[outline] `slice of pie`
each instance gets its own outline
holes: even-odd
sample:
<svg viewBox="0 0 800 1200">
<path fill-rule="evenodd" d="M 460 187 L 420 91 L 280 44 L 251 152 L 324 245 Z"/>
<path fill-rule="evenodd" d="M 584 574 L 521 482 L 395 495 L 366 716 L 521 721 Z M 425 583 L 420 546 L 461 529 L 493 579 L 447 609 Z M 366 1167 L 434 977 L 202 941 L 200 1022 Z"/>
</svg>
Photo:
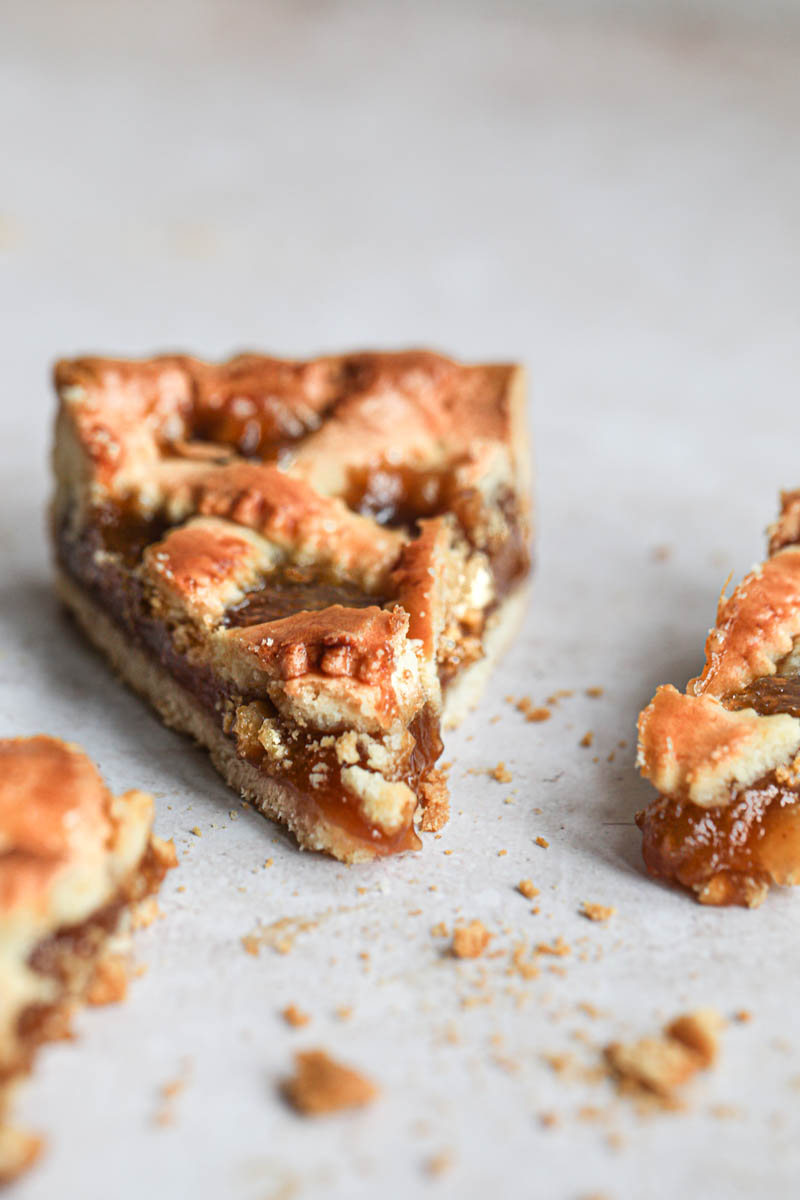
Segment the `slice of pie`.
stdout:
<svg viewBox="0 0 800 1200">
<path fill-rule="evenodd" d="M 447 815 L 447 787 L 435 764 L 441 751 L 440 726 L 463 716 L 520 616 L 529 560 L 528 458 L 523 372 L 514 366 L 466 366 L 427 352 L 349 355 L 297 363 L 249 354 L 217 366 L 176 355 L 139 362 L 90 359 L 59 363 L 55 375 L 60 404 L 55 447 L 56 492 L 53 517 L 60 594 L 90 637 L 167 722 L 203 743 L 224 778 L 265 813 L 290 827 L 300 844 L 352 862 L 420 846 L 414 827 L 438 828 Z"/>
<path fill-rule="evenodd" d="M 639 718 L 639 767 L 661 794 L 636 818 L 644 836 L 644 859 L 651 874 L 691 887 L 703 904 L 758 906 L 771 886 L 800 883 L 800 492 L 784 494 L 782 515 L 772 528 L 768 559 L 749 574 L 728 598 L 720 598 L 716 625 L 707 638 L 705 670 L 681 693 L 671 686 L 662 686 Z"/>
<path fill-rule="evenodd" d="M 113 798 L 90 760 L 76 747 L 49 737 L 0 740 L 0 1184 L 16 1176 L 36 1158 L 41 1143 L 35 1136 L 5 1124 L 12 1091 L 30 1069 L 35 1052 L 41 1043 L 68 1035 L 70 1012 L 78 1002 L 105 1003 L 122 997 L 125 983 L 124 960 L 119 957 L 140 903 L 157 890 L 168 868 L 175 865 L 174 847 L 152 835 L 153 798 L 137 790 Z"/>
</svg>

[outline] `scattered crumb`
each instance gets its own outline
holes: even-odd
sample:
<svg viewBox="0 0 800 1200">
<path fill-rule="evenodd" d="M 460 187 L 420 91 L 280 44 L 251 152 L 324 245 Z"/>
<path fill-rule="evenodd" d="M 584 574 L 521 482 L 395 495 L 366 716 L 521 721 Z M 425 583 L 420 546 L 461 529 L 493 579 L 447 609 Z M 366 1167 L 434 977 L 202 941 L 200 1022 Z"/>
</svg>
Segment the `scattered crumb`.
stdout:
<svg viewBox="0 0 800 1200">
<path fill-rule="evenodd" d="M 250 934 L 244 936 L 241 940 L 243 947 L 248 954 L 258 956 L 261 948 L 269 946 L 282 954 L 287 954 L 292 950 L 295 938 L 298 933 L 312 930 L 318 927 L 318 921 L 295 918 L 283 918 L 266 926 L 260 925 Z"/>
<path fill-rule="evenodd" d="M 378 1091 L 375 1085 L 362 1074 L 331 1059 L 324 1050 L 310 1050 L 296 1053 L 294 1074 L 283 1082 L 282 1091 L 286 1099 L 298 1113 L 307 1116 L 316 1116 L 351 1108 L 363 1107 L 376 1099 Z"/>
<path fill-rule="evenodd" d="M 524 697 L 516 702 L 515 706 L 525 717 L 526 721 L 534 723 L 543 722 L 551 718 L 552 714 L 550 709 L 544 706 L 535 706 L 530 697 Z"/>
<path fill-rule="evenodd" d="M 181 884 L 176 889 L 177 892 L 181 893 L 185 892 L 186 888 L 185 885 Z"/>
<path fill-rule="evenodd" d="M 528 879 L 522 879 L 517 885 L 517 889 L 526 899 L 532 899 L 539 894 L 539 889 L 534 886 L 532 880 Z"/>
<path fill-rule="evenodd" d="M 507 855 L 507 851 L 506 849 L 502 849 L 497 852 L 497 856 L 500 857 Z"/>
<path fill-rule="evenodd" d="M 552 944 L 540 943 L 536 947 L 536 952 L 539 954 L 556 956 L 557 957 L 565 957 L 571 954 L 571 946 L 565 942 L 563 938 L 559 935 Z"/>
<path fill-rule="evenodd" d="M 451 950 L 454 956 L 460 958 L 478 958 L 486 948 L 492 935 L 479 920 L 474 920 L 467 925 L 457 926 L 454 930 Z"/>
<path fill-rule="evenodd" d="M 545 838 L 541 836 L 537 836 L 534 840 L 536 845 L 545 848 L 549 848 L 549 842 Z"/>
<path fill-rule="evenodd" d="M 268 858 L 263 865 L 264 869 L 270 869 L 274 864 L 273 858 Z"/>
<path fill-rule="evenodd" d="M 586 696 L 590 698 L 601 698 L 604 694 L 604 688 L 601 686 L 594 686 L 586 688 Z"/>
<path fill-rule="evenodd" d="M 351 1006 L 338 1006 L 335 1011 L 335 1015 L 339 1020 L 344 1021 L 350 1020 L 353 1014 L 353 1010 Z"/>
<path fill-rule="evenodd" d="M 544 1112 L 539 1115 L 539 1121 L 543 1128 L 554 1128 L 558 1123 L 558 1115 L 552 1112 Z"/>
<path fill-rule="evenodd" d="M 453 1164 L 453 1159 L 452 1154 L 448 1151 L 442 1151 L 432 1156 L 426 1161 L 425 1166 L 426 1173 L 434 1177 L 438 1177 L 450 1169 Z"/>
<path fill-rule="evenodd" d="M 572 689 L 560 689 L 556 691 L 546 699 L 546 704 L 556 706 L 561 699 L 572 697 L 573 693 Z"/>
<path fill-rule="evenodd" d="M 190 832 L 194 835 L 198 837 L 202 837 L 202 830 L 197 826 L 191 828 Z"/>
<path fill-rule="evenodd" d="M 717 1035 L 724 1022 L 718 1013 L 710 1008 L 680 1016 L 671 1022 L 661 1036 L 644 1038 L 629 1044 L 614 1043 L 606 1047 L 605 1054 L 607 1061 L 616 1075 L 621 1090 L 636 1094 L 648 1093 L 658 1097 L 664 1107 L 678 1107 L 677 1089 L 700 1070 L 708 1068 L 715 1060 L 718 1046 Z"/>
<path fill-rule="evenodd" d="M 594 739 L 594 733 L 591 731 L 587 731 L 580 740 L 579 745 L 584 748 L 588 748 L 592 746 Z"/>
<path fill-rule="evenodd" d="M 283 1009 L 281 1014 L 286 1023 L 295 1028 L 303 1027 L 309 1024 L 311 1019 L 310 1015 L 302 1011 L 295 1004 L 290 1004 Z"/>
<path fill-rule="evenodd" d="M 651 559 L 656 562 L 665 562 L 670 559 L 673 553 L 673 547 L 667 544 L 660 544 L 653 547 L 651 551 Z"/>
<path fill-rule="evenodd" d="M 596 922 L 603 922 L 609 920 L 616 912 L 616 908 L 612 906 L 606 906 L 596 903 L 584 901 L 582 904 L 581 914 L 590 920 Z"/>
<path fill-rule="evenodd" d="M 432 936 L 437 937 L 447 937 L 449 932 L 446 923 L 441 921 L 431 927 L 430 931 Z"/>
<path fill-rule="evenodd" d="M 753 1014 L 748 1010 L 743 1009 L 734 1013 L 734 1018 L 737 1022 L 746 1023 L 752 1020 Z"/>
<path fill-rule="evenodd" d="M 506 768 L 504 762 L 500 761 L 495 768 L 490 771 L 490 775 L 499 782 L 504 783 L 512 782 L 513 778 L 511 774 Z"/>
<path fill-rule="evenodd" d="M 185 1063 L 181 1073 L 174 1079 L 163 1084 L 159 1089 L 159 1104 L 154 1115 L 154 1123 L 162 1127 L 170 1125 L 175 1121 L 175 1102 L 187 1085 L 189 1074 L 189 1064 Z"/>
<path fill-rule="evenodd" d="M 125 998 L 128 982 L 128 965 L 123 956 L 108 953 L 95 967 L 92 979 L 86 993 L 86 1001 L 89 1005 L 98 1006 L 120 1002 Z"/>
</svg>

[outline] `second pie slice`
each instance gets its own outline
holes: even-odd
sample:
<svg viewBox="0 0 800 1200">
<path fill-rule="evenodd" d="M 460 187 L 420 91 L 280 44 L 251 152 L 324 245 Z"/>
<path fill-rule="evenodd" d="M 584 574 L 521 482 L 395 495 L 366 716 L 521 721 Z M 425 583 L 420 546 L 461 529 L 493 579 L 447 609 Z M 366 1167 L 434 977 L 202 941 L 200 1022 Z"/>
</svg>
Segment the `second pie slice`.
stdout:
<svg viewBox="0 0 800 1200">
<path fill-rule="evenodd" d="M 758 906 L 771 886 L 800 883 L 800 492 L 784 494 L 782 514 L 771 530 L 770 556 L 744 579 L 728 598 L 720 598 L 716 624 L 707 638 L 705 668 L 682 694 L 670 685 L 660 687 L 639 719 L 639 767 L 660 794 L 637 818 L 644 835 L 644 857 L 651 874 L 682 883 L 704 904 Z"/>
<path fill-rule="evenodd" d="M 140 362 L 90 359 L 59 364 L 55 377 L 61 400 L 55 454 L 57 485 L 54 513 L 59 592 L 94 642 L 105 651 L 123 677 L 154 704 L 166 722 L 204 743 L 225 779 L 267 814 L 288 825 L 302 845 L 353 862 L 419 845 L 415 827 L 436 828 L 447 818 L 447 787 L 437 767 L 442 720 L 462 715 L 519 618 L 528 564 L 527 452 L 521 375 L 516 367 L 466 367 L 430 353 L 362 354 L 297 363 L 250 355 L 217 367 L 178 355 Z"/>
</svg>

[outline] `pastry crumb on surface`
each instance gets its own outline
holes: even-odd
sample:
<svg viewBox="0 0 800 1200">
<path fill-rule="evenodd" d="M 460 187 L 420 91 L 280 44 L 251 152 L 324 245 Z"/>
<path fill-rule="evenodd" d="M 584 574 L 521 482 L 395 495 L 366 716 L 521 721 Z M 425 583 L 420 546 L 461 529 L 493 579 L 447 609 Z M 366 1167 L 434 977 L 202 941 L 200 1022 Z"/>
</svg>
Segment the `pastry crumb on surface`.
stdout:
<svg viewBox="0 0 800 1200">
<path fill-rule="evenodd" d="M 426 1173 L 434 1177 L 440 1176 L 452 1167 L 453 1163 L 453 1155 L 448 1151 L 443 1151 L 433 1155 L 425 1161 L 425 1167 Z"/>
<path fill-rule="evenodd" d="M 592 686 L 586 688 L 585 693 L 588 698 L 601 698 L 604 694 L 604 688 L 601 686 Z"/>
<path fill-rule="evenodd" d="M 753 1014 L 749 1010 L 741 1009 L 734 1013 L 734 1019 L 740 1023 L 746 1023 L 752 1020 Z"/>
<path fill-rule="evenodd" d="M 480 920 L 473 920 L 469 924 L 456 926 L 454 930 L 451 950 L 453 955 L 458 958 L 478 958 L 486 948 L 492 936 Z"/>
<path fill-rule="evenodd" d="M 293 1003 L 288 1005 L 283 1009 L 281 1014 L 285 1022 L 289 1025 L 296 1028 L 303 1027 L 309 1024 L 311 1020 L 310 1015 L 300 1009 Z"/>
<path fill-rule="evenodd" d="M 86 991 L 86 1000 L 89 1005 L 102 1006 L 122 1001 L 126 996 L 128 984 L 128 963 L 122 955 L 109 954 L 97 963 L 92 979 Z"/>
<path fill-rule="evenodd" d="M 612 906 L 607 906 L 597 903 L 582 901 L 581 914 L 590 920 L 596 922 L 603 922 L 609 920 L 616 912 L 616 908 Z"/>
<path fill-rule="evenodd" d="M 194 836 L 201 837 L 202 835 L 202 831 L 199 826 L 194 826 L 190 831 Z"/>
<path fill-rule="evenodd" d="M 507 769 L 504 762 L 502 760 L 489 772 L 492 777 L 499 782 L 504 783 L 512 782 L 513 778 L 511 774 Z"/>
<path fill-rule="evenodd" d="M 443 920 L 431 927 L 430 933 L 433 937 L 447 937 L 449 932 L 446 924 Z"/>
<path fill-rule="evenodd" d="M 515 706 L 517 710 L 523 714 L 526 720 L 532 723 L 536 723 L 543 722 L 551 718 L 552 714 L 550 709 L 545 706 L 535 706 L 531 698 L 526 696 L 516 701 Z"/>
<path fill-rule="evenodd" d="M 531 879 L 522 879 L 517 885 L 517 889 L 526 899 L 532 899 L 539 894 L 539 889 L 535 887 Z"/>
<path fill-rule="evenodd" d="M 616 1076 L 621 1091 L 635 1094 L 648 1093 L 656 1097 L 667 1107 L 679 1107 L 678 1089 L 699 1071 L 706 1069 L 714 1063 L 718 1050 L 718 1035 L 725 1022 L 714 1009 L 703 1009 L 677 1017 L 667 1025 L 662 1035 L 643 1038 L 633 1043 L 611 1043 L 604 1051 L 606 1060 Z"/>
<path fill-rule="evenodd" d="M 420 786 L 421 814 L 419 824 L 420 830 L 424 832 L 437 832 L 448 822 L 450 814 L 450 801 L 445 768 L 441 767 L 429 772 L 427 779 Z"/>
<path fill-rule="evenodd" d="M 541 836 L 537 836 L 534 840 L 536 845 L 542 848 L 549 848 L 549 842 L 545 838 Z"/>
<path fill-rule="evenodd" d="M 588 748 L 592 746 L 594 739 L 594 735 L 593 731 L 587 731 L 580 740 L 579 745 L 583 748 Z"/>
<path fill-rule="evenodd" d="M 323 1049 L 312 1049 L 294 1054 L 294 1074 L 282 1082 L 281 1089 L 286 1099 L 297 1112 L 305 1116 L 319 1116 L 347 1109 L 362 1107 L 374 1101 L 378 1095 L 378 1090 L 374 1083 L 361 1073 L 332 1059 Z"/>
<path fill-rule="evenodd" d="M 537 944 L 536 949 L 537 954 L 548 955 L 559 957 L 565 957 L 571 954 L 571 946 L 559 935 L 551 944 L 545 943 L 541 943 Z"/>
<path fill-rule="evenodd" d="M 292 951 L 295 937 L 300 933 L 318 929 L 318 921 L 310 919 L 286 917 L 266 925 L 258 925 L 255 930 L 241 938 L 241 943 L 245 951 L 252 956 L 258 956 L 262 948 L 270 947 L 284 956 Z"/>
<path fill-rule="evenodd" d="M 574 694 L 572 689 L 559 689 L 546 698 L 546 703 L 549 705 L 554 706 L 558 704 L 561 699 L 570 698 Z"/>
</svg>

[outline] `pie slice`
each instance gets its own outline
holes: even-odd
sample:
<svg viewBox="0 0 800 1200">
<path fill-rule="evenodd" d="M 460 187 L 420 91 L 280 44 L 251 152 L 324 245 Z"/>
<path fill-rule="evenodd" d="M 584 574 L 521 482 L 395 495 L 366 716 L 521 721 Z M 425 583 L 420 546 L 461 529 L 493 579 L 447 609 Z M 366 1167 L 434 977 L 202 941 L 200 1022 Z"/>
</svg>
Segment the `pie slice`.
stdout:
<svg viewBox="0 0 800 1200">
<path fill-rule="evenodd" d="M 420 846 L 414 825 L 437 829 L 447 816 L 447 784 L 435 765 L 441 751 L 440 725 L 457 721 L 474 701 L 490 664 L 517 626 L 529 564 L 528 460 L 523 373 L 515 366 L 464 366 L 426 351 L 395 354 L 357 354 L 294 363 L 250 354 L 218 366 L 176 355 L 139 362 L 90 359 L 59 363 L 55 375 L 60 404 L 55 447 L 56 492 L 53 513 L 59 592 L 93 641 L 106 653 L 125 680 L 152 702 L 166 722 L 205 745 L 224 778 L 266 814 L 288 826 L 302 845 L 352 862 Z"/>
<path fill-rule="evenodd" d="M 769 558 L 746 577 L 729 598 L 720 597 L 716 625 L 707 638 L 705 670 L 681 693 L 670 685 L 659 687 L 651 704 L 639 715 L 639 767 L 661 794 L 636 818 L 644 836 L 644 858 L 649 871 L 657 877 L 674 880 L 693 890 L 702 904 L 758 906 L 771 886 L 800 883 L 800 492 L 784 494 L 781 516 L 770 531 Z"/>
<path fill-rule="evenodd" d="M 176 863 L 174 848 L 152 835 L 153 798 L 137 790 L 113 798 L 90 760 L 77 747 L 43 735 L 26 739 L 0 740 L 0 1183 L 9 1181 L 32 1163 L 41 1148 L 38 1137 L 5 1124 L 13 1090 L 30 1069 L 37 1048 L 42 1042 L 68 1036 L 70 1013 L 78 1002 L 104 1003 L 121 998 L 125 984 L 124 961 L 119 957 L 141 901 L 156 891 L 167 870 Z"/>
</svg>

